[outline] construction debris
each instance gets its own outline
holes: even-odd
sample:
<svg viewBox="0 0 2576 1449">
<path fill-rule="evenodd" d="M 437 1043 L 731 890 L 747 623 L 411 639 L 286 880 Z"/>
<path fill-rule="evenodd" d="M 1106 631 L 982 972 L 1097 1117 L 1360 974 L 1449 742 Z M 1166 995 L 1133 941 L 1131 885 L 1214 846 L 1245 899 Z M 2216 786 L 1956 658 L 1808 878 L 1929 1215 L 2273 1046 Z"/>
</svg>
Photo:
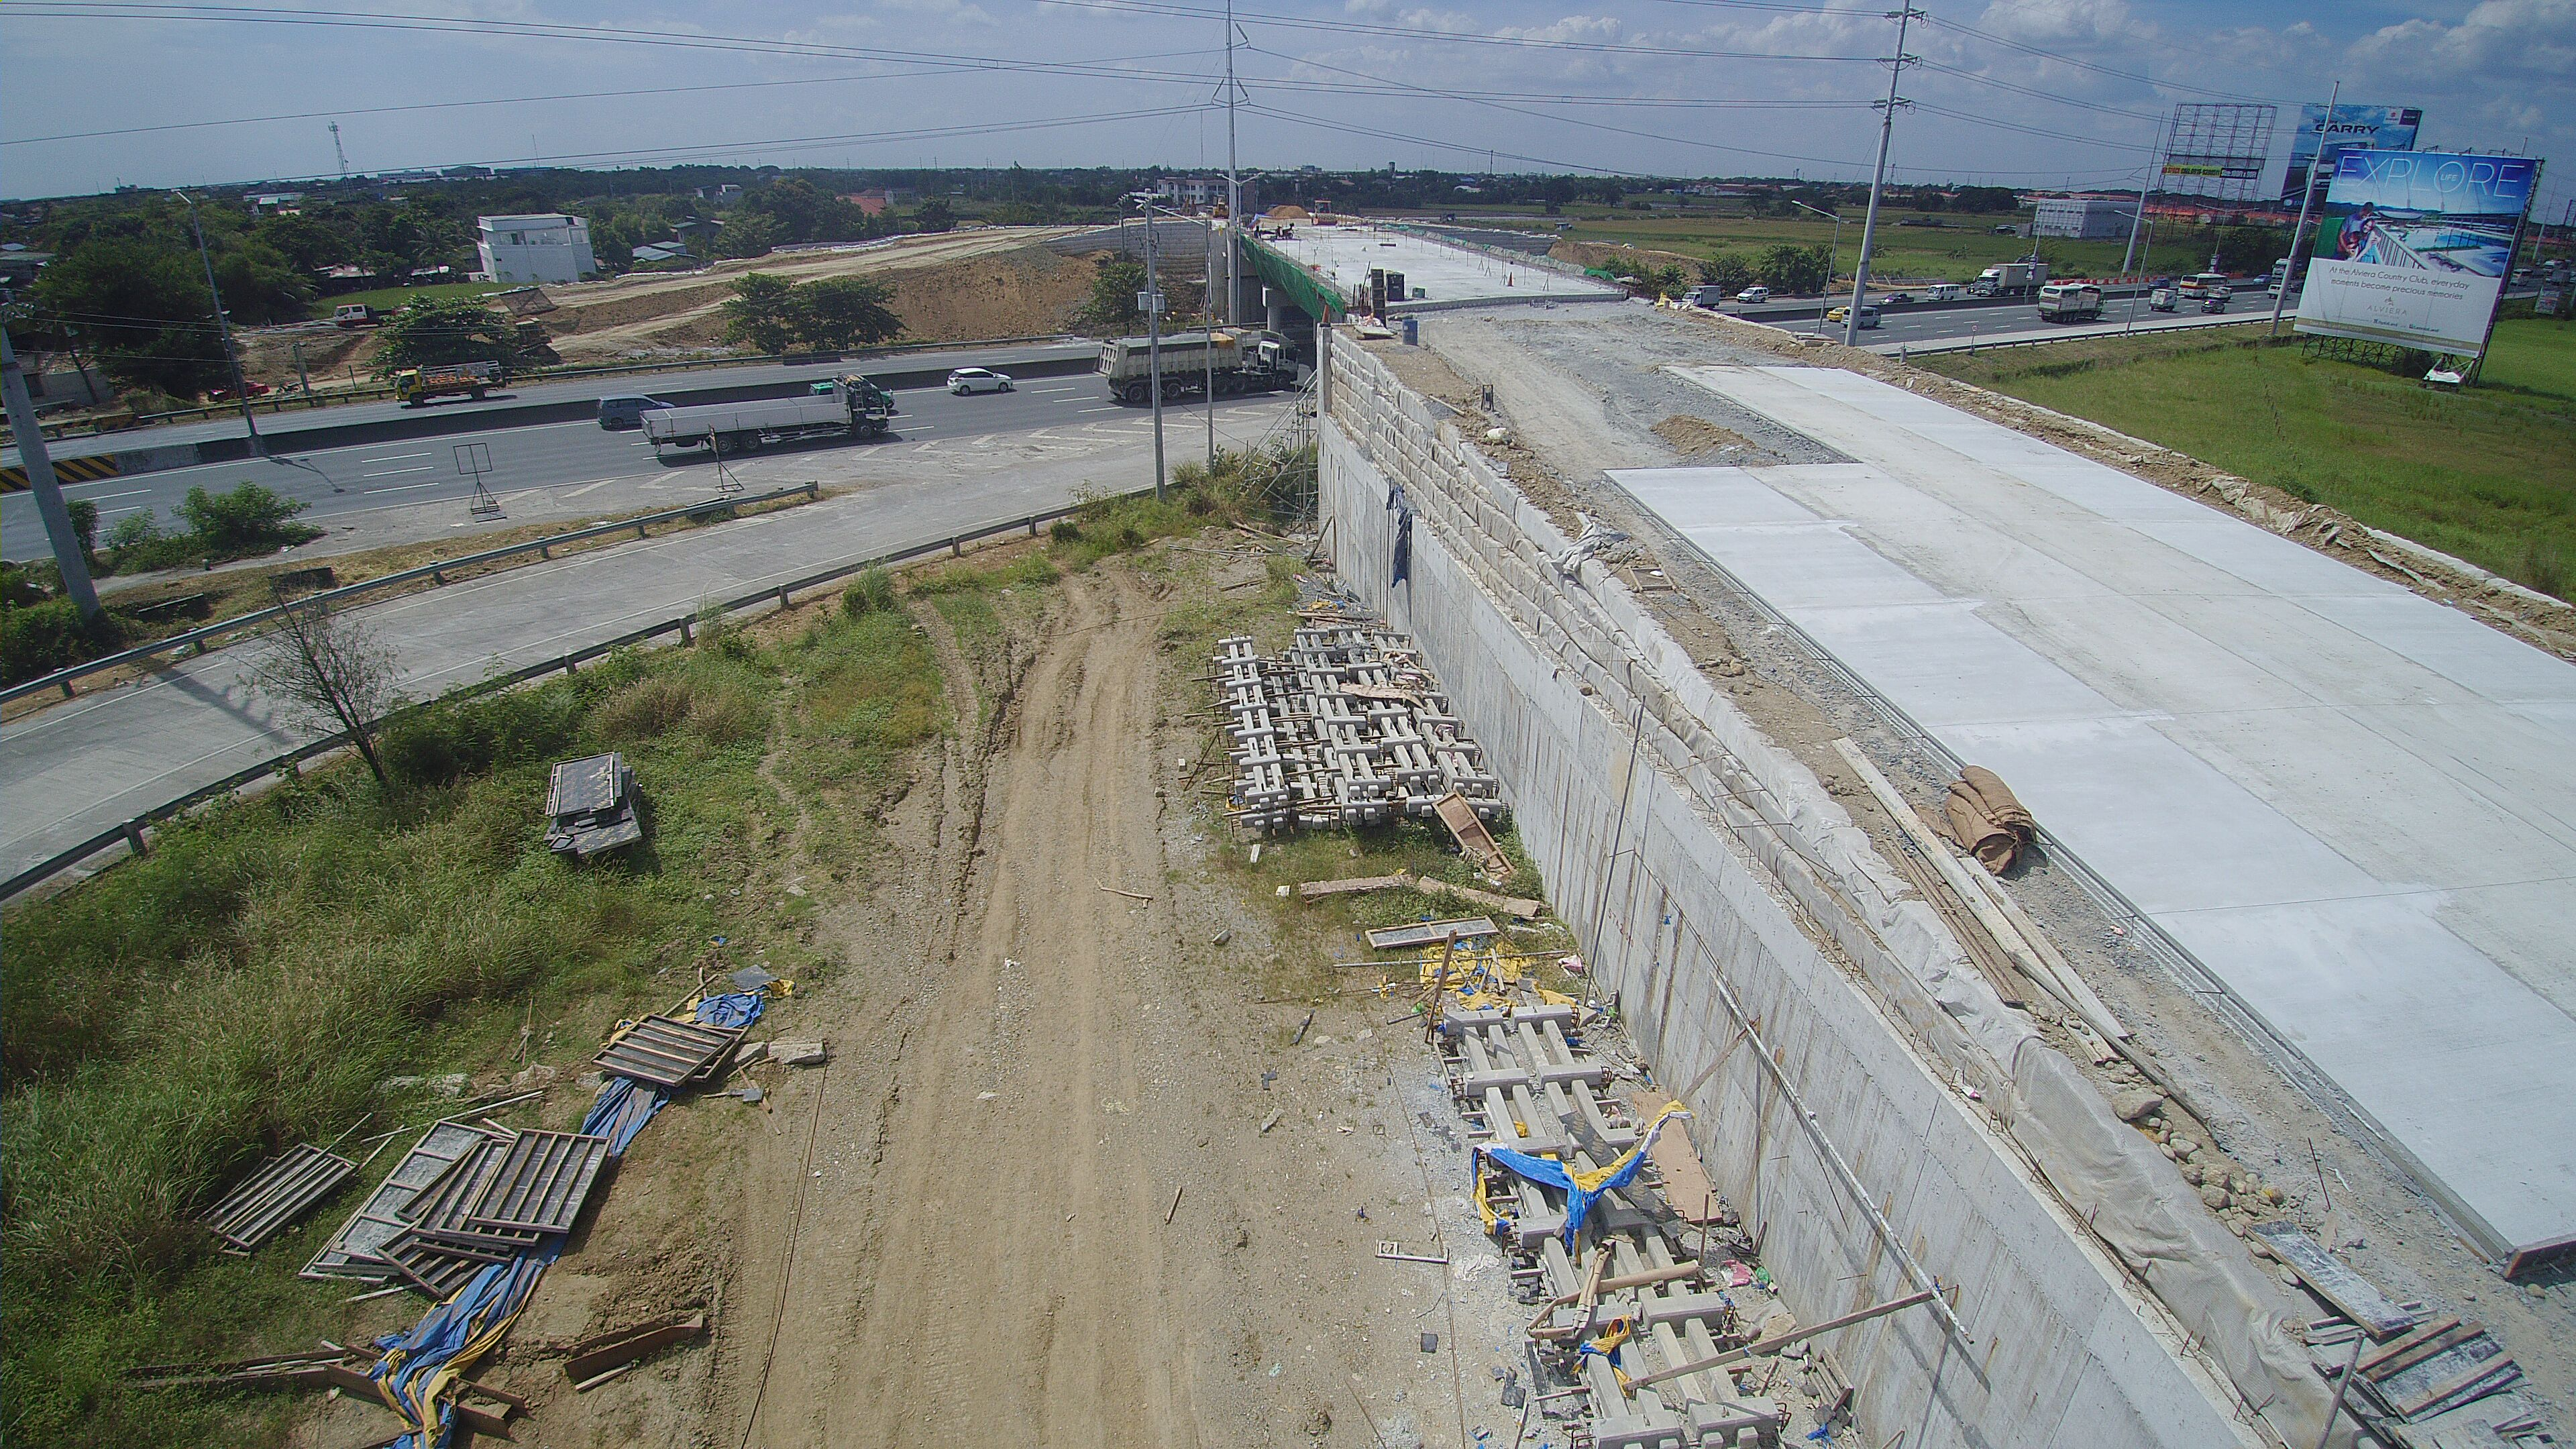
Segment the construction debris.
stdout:
<svg viewBox="0 0 2576 1449">
<path fill-rule="evenodd" d="M 579 1388 L 586 1387 L 608 1371 L 630 1365 L 664 1346 L 690 1340 L 704 1333 L 707 1325 L 706 1313 L 702 1310 L 596 1336 L 576 1343 L 564 1364 L 565 1375 Z"/>
<path fill-rule="evenodd" d="M 633 773 L 617 752 L 557 763 L 551 770 L 546 812 L 551 822 L 545 839 L 552 851 L 584 858 L 639 842 L 644 834 L 636 808 L 638 798 Z"/>
<path fill-rule="evenodd" d="M 208 1211 L 203 1219 L 230 1252 L 249 1253 L 330 1193 L 357 1169 L 355 1162 L 322 1148 L 302 1143 L 269 1162 Z"/>
<path fill-rule="evenodd" d="M 623 1029 L 593 1061 L 603 1072 L 667 1091 L 703 1084 L 720 1069 L 742 1034 L 740 1029 L 714 1026 L 656 1015 L 643 1018 Z"/>
<path fill-rule="evenodd" d="M 1497 884 L 1509 880 L 1514 872 L 1513 865 L 1465 797 L 1453 791 L 1434 802 L 1434 813 L 1448 829 L 1464 855 L 1476 863 L 1481 873 Z"/>
<path fill-rule="evenodd" d="M 408 1214 L 416 1197 L 435 1183 L 459 1160 L 480 1149 L 496 1135 L 472 1123 L 452 1120 L 434 1123 L 308 1264 L 299 1275 L 309 1278 L 353 1277 L 380 1284 L 399 1272 L 386 1250 L 391 1241 L 412 1225 Z"/>
<path fill-rule="evenodd" d="M 2000 778 L 1984 767 L 1964 766 L 1960 778 L 1950 783 L 1945 809 L 1951 832 L 1960 845 L 1974 855 L 1991 875 L 2002 875 L 2010 867 L 2019 851 L 2035 840 L 2035 821 Z"/>
<path fill-rule="evenodd" d="M 1215 663 L 1235 744 L 1230 753 L 1236 769 L 1228 810 L 1242 827 L 1257 834 L 1383 825 L 1400 818 L 1433 819 L 1443 798 L 1452 794 L 1479 823 L 1497 822 L 1504 813 L 1498 783 L 1406 635 L 1388 631 L 1371 620 L 1315 612 L 1282 658 L 1261 658 L 1248 635 L 1223 639 Z"/>
<path fill-rule="evenodd" d="M 826 1043 L 819 1041 L 775 1041 L 768 1044 L 769 1059 L 782 1065 L 793 1066 L 822 1064 L 827 1058 Z"/>
<path fill-rule="evenodd" d="M 1306 900 L 1341 894 L 1365 893 L 1404 887 L 1463 901 L 1504 912 L 1524 921 L 1535 917 L 1544 909 L 1543 902 L 1532 899 L 1509 897 L 1399 871 L 1389 875 L 1298 883 L 1295 894 Z M 1289 888 L 1282 886 L 1279 891 L 1285 895 Z"/>
<path fill-rule="evenodd" d="M 2396 1306 L 2374 1285 L 2327 1252 L 2295 1224 L 2277 1220 L 2257 1224 L 2250 1230 L 2277 1258 L 2332 1307 L 2367 1331 L 2375 1339 L 2384 1339 L 2415 1326 L 2419 1317 Z"/>
<path fill-rule="evenodd" d="M 1386 950 L 1430 946 L 1453 940 L 1464 943 L 1484 940 L 1499 934 L 1499 929 L 1489 918 L 1475 917 L 1367 929 L 1362 935 L 1371 949 Z"/>
</svg>

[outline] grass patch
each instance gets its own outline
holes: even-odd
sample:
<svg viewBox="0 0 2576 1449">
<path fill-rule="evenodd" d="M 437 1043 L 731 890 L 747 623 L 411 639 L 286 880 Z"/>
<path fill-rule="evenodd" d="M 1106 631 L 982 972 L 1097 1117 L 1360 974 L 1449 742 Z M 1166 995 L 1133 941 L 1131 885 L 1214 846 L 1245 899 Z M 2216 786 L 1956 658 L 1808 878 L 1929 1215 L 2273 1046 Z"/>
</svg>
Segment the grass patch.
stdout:
<svg viewBox="0 0 2576 1449">
<path fill-rule="evenodd" d="M 1992 227 L 2013 218 L 1946 214 L 1940 227 L 1897 225 L 1918 214 L 1883 211 L 1873 248 L 1872 278 L 1888 281 L 1970 281 L 1987 266 L 2019 259 L 2036 248 L 2059 275 L 2104 276 L 2118 272 L 2127 239 L 2088 242 L 1994 234 Z M 1751 258 L 1777 244 L 1832 246 L 1838 242 L 1832 222 L 1813 218 L 1786 219 L 1696 212 L 1687 215 L 1616 213 L 1580 220 L 1558 235 L 1567 240 L 1639 247 L 1704 258 L 1730 253 Z M 2149 274 L 2189 274 L 2207 264 L 2207 243 L 2186 237 L 2154 241 L 2143 266 Z M 1855 209 L 1841 229 L 1838 273 L 1847 278 L 1856 260 L 1860 217 Z M 1553 221 L 1542 227 L 1523 222 L 1521 229 L 1555 231 Z"/>
<path fill-rule="evenodd" d="M 316 1334 L 358 1341 L 346 1286 L 300 1282 L 295 1269 L 387 1166 L 382 1157 L 289 1235 L 247 1261 L 219 1256 L 192 1217 L 252 1166 L 294 1141 L 329 1142 L 369 1112 L 379 1127 L 432 1117 L 439 1105 L 381 1093 L 386 1076 L 462 1071 L 484 1081 L 506 1073 L 523 1019 L 543 1038 L 534 1057 L 573 1071 L 619 1016 L 670 1003 L 719 935 L 730 965 L 763 951 L 772 969 L 811 980 L 829 968 L 802 944 L 796 899 L 774 878 L 790 818 L 760 766 L 774 752 L 811 791 L 804 850 L 825 869 L 851 869 L 901 753 L 946 727 L 936 659 L 907 615 L 829 615 L 772 645 L 720 628 L 696 649 L 614 655 L 576 678 L 429 707 L 384 732 L 397 787 L 380 791 L 361 768 L 338 766 L 170 828 L 154 851 L 68 891 L 8 912 L 12 989 L 0 1001 L 0 1120 L 7 1134 L 0 1253 L 11 1288 L 0 1314 L 10 1439 L 27 1444 L 116 1443 L 130 1448 L 280 1440 L 294 1402 L 124 1388 L 128 1365 L 308 1348 Z M 552 761 L 610 746 L 626 750 L 647 799 L 649 840 L 623 859 L 580 866 L 545 850 L 539 810 Z"/>
<path fill-rule="evenodd" d="M 2307 357 L 2300 347 L 2162 339 L 2144 345 L 2109 339 L 1972 357 L 1954 355 L 1925 359 L 1920 365 L 2145 438 L 2458 557 L 2564 599 L 2576 582 L 2576 430 L 2576 330 L 2543 320 L 2501 322 L 2483 386 L 2452 393 L 2431 391 L 2415 379 L 2350 362 Z"/>
<path fill-rule="evenodd" d="M 386 311 L 395 311 L 414 301 L 480 297 L 512 289 L 512 284 L 486 283 L 448 283 L 406 287 L 388 287 L 316 298 L 309 313 L 314 320 L 329 321 L 339 306 L 361 304 Z"/>
</svg>

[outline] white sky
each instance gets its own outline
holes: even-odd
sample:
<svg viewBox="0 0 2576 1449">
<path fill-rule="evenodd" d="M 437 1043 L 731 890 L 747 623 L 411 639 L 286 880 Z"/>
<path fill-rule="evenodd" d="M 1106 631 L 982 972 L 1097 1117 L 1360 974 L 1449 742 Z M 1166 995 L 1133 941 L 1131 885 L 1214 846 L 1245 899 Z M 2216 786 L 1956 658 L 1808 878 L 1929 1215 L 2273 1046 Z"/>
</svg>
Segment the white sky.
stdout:
<svg viewBox="0 0 2576 1449">
<path fill-rule="evenodd" d="M 717 6 L 642 0 L 310 0 L 311 9 L 13 0 L 0 7 L 0 194 L 17 197 L 331 173 L 334 117 L 355 170 L 538 160 L 596 166 L 696 160 L 792 165 L 1221 164 L 1222 0 L 863 0 L 835 9 L 794 0 Z M 1785 0 L 1605 0 L 1576 12 L 1513 0 L 1442 8 L 1373 0 L 1242 0 L 1240 153 L 1245 167 L 1372 166 L 1498 169 L 1866 177 L 1894 27 L 1881 3 L 1812 6 Z M 2343 79 L 2345 99 L 2425 108 L 2424 147 L 2513 149 L 2567 160 L 2542 188 L 2552 218 L 2576 185 L 2576 0 L 2310 4 L 2278 0 L 1921 0 L 1930 20 L 1915 25 L 1894 154 L 1899 180 L 1981 180 L 2017 186 L 2134 185 L 2174 101 L 2259 100 L 2283 105 L 2274 153 L 2284 152 L 2297 107 Z M 588 39 L 528 34 L 536 26 L 583 28 Z M 1472 44 L 1442 34 L 1547 43 Z"/>
</svg>

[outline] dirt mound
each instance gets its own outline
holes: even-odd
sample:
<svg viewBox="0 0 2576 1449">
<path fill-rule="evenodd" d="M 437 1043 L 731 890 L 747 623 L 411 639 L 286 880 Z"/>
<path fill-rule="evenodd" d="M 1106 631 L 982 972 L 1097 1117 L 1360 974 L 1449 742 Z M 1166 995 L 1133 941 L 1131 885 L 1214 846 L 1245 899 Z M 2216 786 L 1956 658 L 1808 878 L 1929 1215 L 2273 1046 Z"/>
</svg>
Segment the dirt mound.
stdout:
<svg viewBox="0 0 2576 1449">
<path fill-rule="evenodd" d="M 1562 240 L 1553 245 L 1548 254 L 1553 259 L 1572 262 L 1585 267 L 1601 266 L 1616 261 L 1624 262 L 1631 258 L 1640 258 L 1657 265 L 1678 265 L 1688 269 L 1694 268 L 1702 258 L 1680 252 L 1615 244 Z"/>
<path fill-rule="evenodd" d="M 761 271 L 807 281 L 818 275 L 880 274 L 895 289 L 891 308 L 904 320 L 906 341 L 953 341 L 1043 334 L 1062 330 L 1088 295 L 1096 269 L 1090 262 L 1062 257 L 1040 245 L 1020 244 L 1009 248 L 953 247 L 886 257 L 883 264 L 860 269 L 844 257 L 838 270 L 763 266 Z M 566 361 L 599 362 L 717 348 L 725 344 L 722 304 L 732 296 L 735 273 L 719 281 L 700 278 L 689 287 L 664 286 L 642 295 L 606 296 L 595 302 L 564 299 L 561 308 L 545 318 Z"/>
<path fill-rule="evenodd" d="M 1732 430 L 1693 416 L 1675 415 L 1655 424 L 1651 430 L 1686 458 L 1727 448 L 1757 449 L 1751 440 Z"/>
</svg>

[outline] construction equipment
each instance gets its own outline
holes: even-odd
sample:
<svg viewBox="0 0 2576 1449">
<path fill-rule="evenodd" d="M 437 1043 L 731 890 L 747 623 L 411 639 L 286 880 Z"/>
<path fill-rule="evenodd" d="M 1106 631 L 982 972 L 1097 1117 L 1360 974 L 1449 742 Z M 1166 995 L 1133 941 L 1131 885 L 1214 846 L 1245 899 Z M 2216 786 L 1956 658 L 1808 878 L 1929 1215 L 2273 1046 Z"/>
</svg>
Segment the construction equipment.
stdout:
<svg viewBox="0 0 2576 1449">
<path fill-rule="evenodd" d="M 657 449 L 711 447 L 718 456 L 738 455 L 785 442 L 834 437 L 877 438 L 886 436 L 898 411 L 889 392 L 864 376 L 850 373 L 797 397 L 657 409 L 642 414 L 642 430 Z"/>
<path fill-rule="evenodd" d="M 465 395 L 476 401 L 483 400 L 489 390 L 506 385 L 509 379 L 508 369 L 494 362 L 474 362 L 403 369 L 392 374 L 391 383 L 395 395 L 405 407 L 418 407 L 437 397 Z"/>
<path fill-rule="evenodd" d="M 1166 335 L 1159 339 L 1162 395 L 1167 400 L 1205 393 L 1211 384 L 1219 397 L 1273 391 L 1297 384 L 1296 367 L 1289 357 L 1287 339 L 1276 333 L 1244 328 L 1220 328 Z M 1112 339 L 1103 344 L 1099 368 L 1117 402 L 1142 405 L 1152 397 L 1153 369 L 1147 337 Z"/>
</svg>

